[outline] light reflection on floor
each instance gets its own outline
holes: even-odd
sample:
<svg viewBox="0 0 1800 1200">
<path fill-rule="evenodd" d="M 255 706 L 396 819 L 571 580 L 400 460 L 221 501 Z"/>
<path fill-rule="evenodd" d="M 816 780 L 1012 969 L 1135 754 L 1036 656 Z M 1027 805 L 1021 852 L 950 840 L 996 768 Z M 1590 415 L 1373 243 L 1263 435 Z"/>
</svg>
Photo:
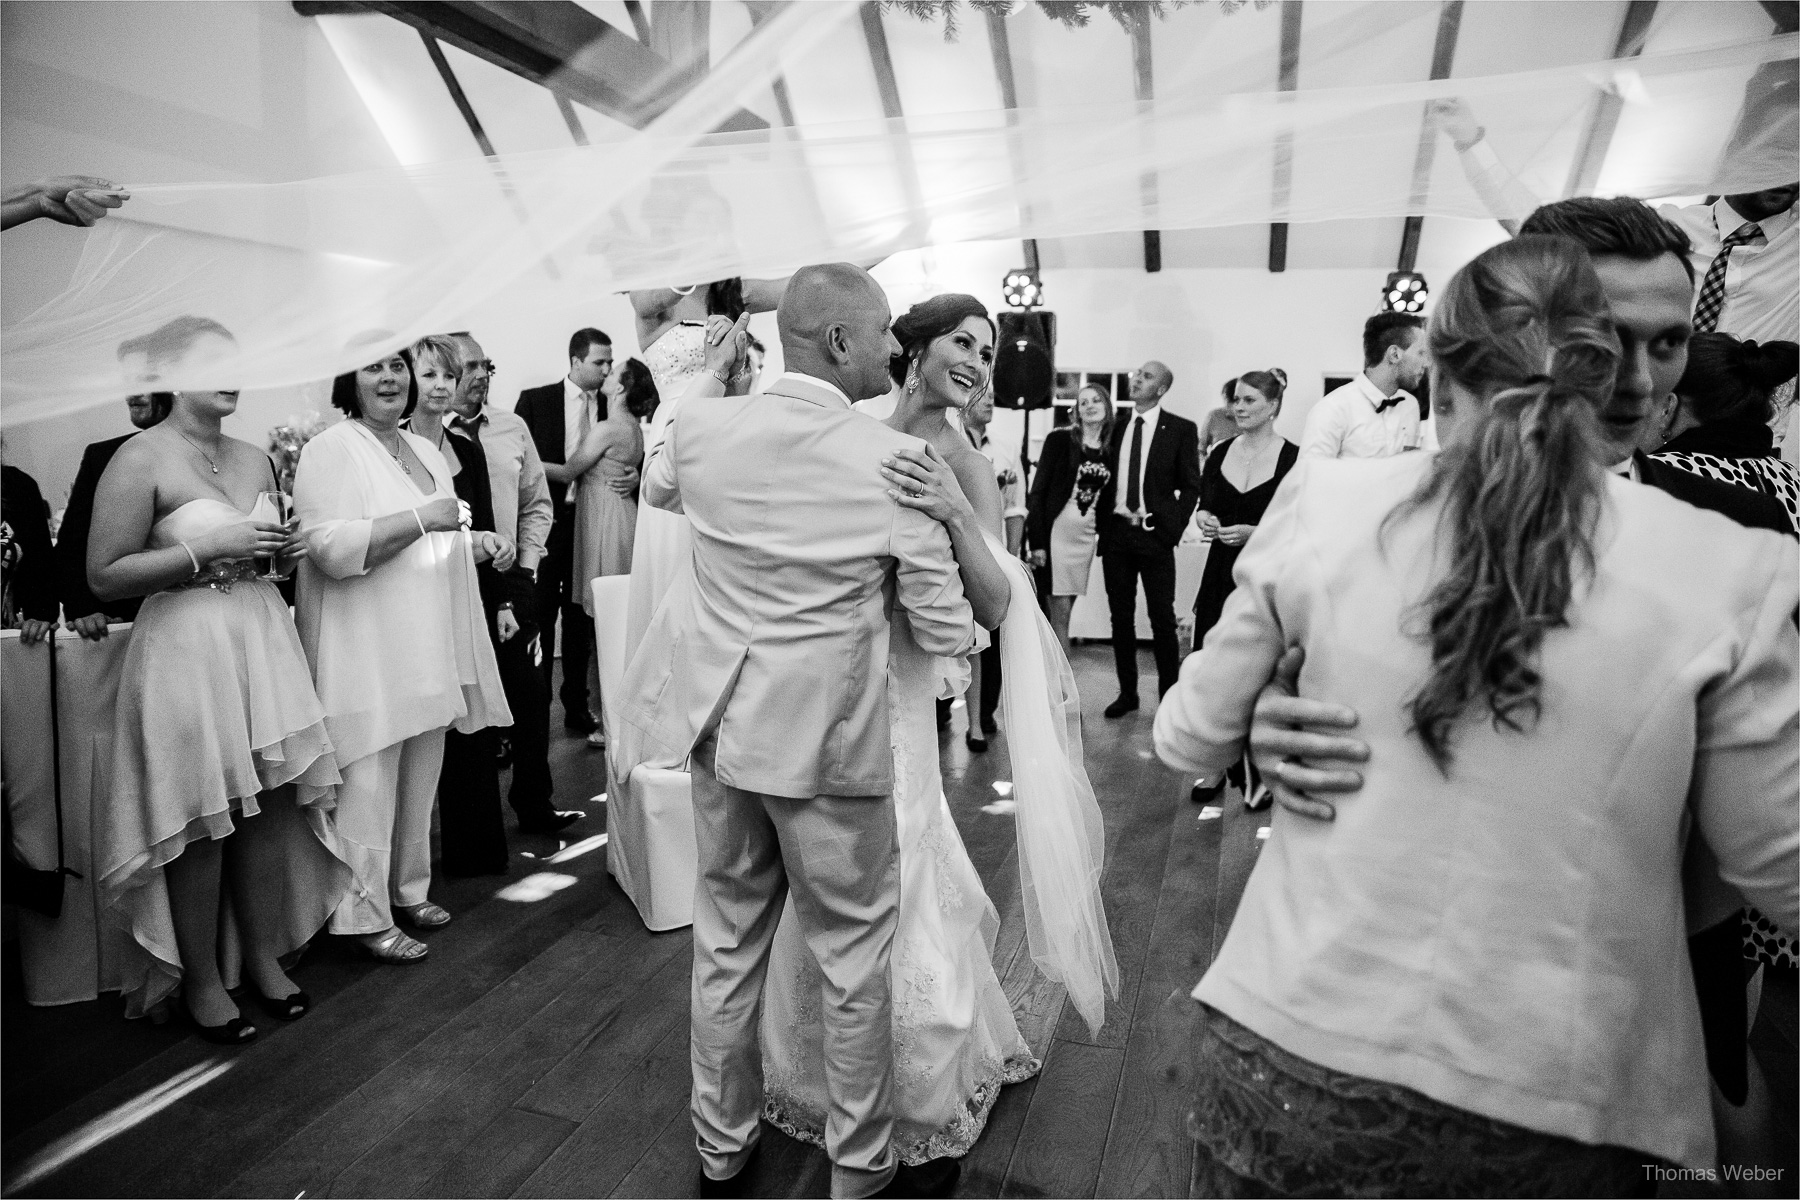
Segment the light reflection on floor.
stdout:
<svg viewBox="0 0 1800 1200">
<path fill-rule="evenodd" d="M 12 1195 L 27 1189 L 40 1180 L 218 1078 L 231 1069 L 233 1061 L 215 1059 L 195 1065 L 51 1143 L 23 1163 L 16 1176 L 8 1181 L 7 1192 Z"/>
</svg>

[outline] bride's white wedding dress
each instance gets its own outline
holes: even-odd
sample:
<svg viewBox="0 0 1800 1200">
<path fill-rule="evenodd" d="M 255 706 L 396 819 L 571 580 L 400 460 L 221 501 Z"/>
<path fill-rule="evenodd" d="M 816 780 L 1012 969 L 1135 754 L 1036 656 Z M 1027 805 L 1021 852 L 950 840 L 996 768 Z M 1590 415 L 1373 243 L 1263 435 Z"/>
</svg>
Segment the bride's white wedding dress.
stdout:
<svg viewBox="0 0 1800 1200">
<path fill-rule="evenodd" d="M 902 615 L 894 615 L 887 675 L 902 897 L 892 953 L 895 1149 L 904 1163 L 965 1155 L 980 1135 L 1001 1087 L 1031 1077 L 1040 1067 L 1022 1036 L 991 961 L 999 919 L 960 838 L 941 785 L 934 701 L 959 677 L 966 684 L 967 664 L 933 657 L 918 648 Z M 1016 671 L 1020 687 L 1007 687 L 1002 700 L 1019 804 L 1021 868 L 1032 953 L 1045 972 L 1069 985 L 1071 999 L 1094 1027 L 1103 1016 L 1102 988 L 1116 990 L 1117 971 L 1098 893 L 1104 834 L 1081 763 L 1078 700 L 1066 660 L 1038 609 L 1029 575 L 990 538 L 990 547 L 1013 581 L 1013 599 L 1000 634 L 1008 684 Z M 765 1117 L 791 1135 L 822 1146 L 827 1109 L 822 1019 L 823 978 L 793 918 L 791 899 L 776 934 L 765 985 L 762 1027 Z M 1040 894 L 1030 880 L 1055 877 L 1062 885 Z"/>
</svg>

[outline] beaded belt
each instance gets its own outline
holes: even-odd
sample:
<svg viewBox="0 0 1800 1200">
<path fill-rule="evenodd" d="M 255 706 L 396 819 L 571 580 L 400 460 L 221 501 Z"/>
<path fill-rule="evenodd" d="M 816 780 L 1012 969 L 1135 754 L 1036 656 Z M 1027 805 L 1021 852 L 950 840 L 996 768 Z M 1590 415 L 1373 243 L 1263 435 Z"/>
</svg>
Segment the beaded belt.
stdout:
<svg viewBox="0 0 1800 1200">
<path fill-rule="evenodd" d="M 255 560 L 250 559 L 220 561 L 213 563 L 186 581 L 172 585 L 167 590 L 173 591 L 206 588 L 228 594 L 235 583 L 260 578 L 261 569 Z"/>
</svg>

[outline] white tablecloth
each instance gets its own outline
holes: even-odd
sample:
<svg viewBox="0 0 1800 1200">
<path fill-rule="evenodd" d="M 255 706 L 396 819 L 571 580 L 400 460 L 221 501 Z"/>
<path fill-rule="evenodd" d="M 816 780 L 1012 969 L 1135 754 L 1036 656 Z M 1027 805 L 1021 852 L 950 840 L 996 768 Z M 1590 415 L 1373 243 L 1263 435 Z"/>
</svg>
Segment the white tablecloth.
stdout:
<svg viewBox="0 0 1800 1200">
<path fill-rule="evenodd" d="M 1105 640 L 1111 637 L 1111 623 L 1103 576 L 1103 560 L 1096 556 L 1092 563 L 1087 593 L 1077 599 L 1071 614 L 1070 635 L 1074 638 Z M 1182 542 L 1175 549 L 1177 573 L 1174 607 L 1178 621 L 1191 618 L 1210 543 Z M 1137 599 L 1137 632 L 1140 640 L 1149 640 L 1152 636 L 1141 585 Z"/>
<path fill-rule="evenodd" d="M 61 630 L 56 634 L 56 666 L 64 829 L 64 863 L 82 877 L 65 879 L 61 917 L 53 919 L 20 909 L 18 923 L 26 1000 L 35 1006 L 94 1000 L 101 991 L 118 990 L 123 932 L 101 929 L 96 919 L 97 881 L 90 862 L 92 815 L 105 800 L 107 772 L 110 768 L 113 717 L 121 666 L 132 634 L 130 625 L 114 625 L 106 639 L 93 643 Z M 30 867 L 53 870 L 57 864 L 56 804 L 52 788 L 49 643 L 25 646 L 16 630 L 0 631 L 0 771 L 12 821 L 15 853 Z"/>
</svg>

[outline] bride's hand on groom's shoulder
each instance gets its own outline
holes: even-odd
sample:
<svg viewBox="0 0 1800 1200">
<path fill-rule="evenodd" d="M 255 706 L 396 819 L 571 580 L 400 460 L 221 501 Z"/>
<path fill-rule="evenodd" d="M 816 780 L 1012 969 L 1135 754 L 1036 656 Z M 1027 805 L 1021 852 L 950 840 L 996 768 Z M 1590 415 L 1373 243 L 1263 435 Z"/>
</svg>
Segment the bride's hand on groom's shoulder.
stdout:
<svg viewBox="0 0 1800 1200">
<path fill-rule="evenodd" d="M 952 469 L 929 443 L 923 450 L 900 449 L 882 461 L 882 474 L 890 485 L 889 494 L 900 505 L 917 510 L 946 526 L 973 515 L 973 510 L 962 490 Z"/>
</svg>

